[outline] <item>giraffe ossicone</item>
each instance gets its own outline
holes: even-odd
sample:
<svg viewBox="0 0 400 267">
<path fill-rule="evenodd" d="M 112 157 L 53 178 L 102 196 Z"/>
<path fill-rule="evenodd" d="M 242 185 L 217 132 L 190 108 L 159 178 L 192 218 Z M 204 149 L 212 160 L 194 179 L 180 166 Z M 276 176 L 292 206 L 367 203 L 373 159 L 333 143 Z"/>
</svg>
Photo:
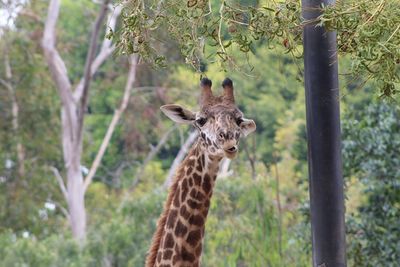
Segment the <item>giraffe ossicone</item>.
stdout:
<svg viewBox="0 0 400 267">
<path fill-rule="evenodd" d="M 199 137 L 178 169 L 158 223 L 146 261 L 146 267 L 193 267 L 200 266 L 200 262 L 202 250 L 202 242 L 205 231 L 205 225 L 213 189 L 217 175 L 220 161 L 225 157 L 232 159 L 238 152 L 239 139 L 256 130 L 256 126 L 253 120 L 245 119 L 242 113 L 235 104 L 233 83 L 228 77 L 222 82 L 223 94 L 215 97 L 211 89 L 212 81 L 204 77 L 201 81 L 200 108 L 199 112 L 193 112 L 177 104 L 164 105 L 160 108 L 164 114 L 177 123 L 192 124 L 199 132 Z"/>
</svg>

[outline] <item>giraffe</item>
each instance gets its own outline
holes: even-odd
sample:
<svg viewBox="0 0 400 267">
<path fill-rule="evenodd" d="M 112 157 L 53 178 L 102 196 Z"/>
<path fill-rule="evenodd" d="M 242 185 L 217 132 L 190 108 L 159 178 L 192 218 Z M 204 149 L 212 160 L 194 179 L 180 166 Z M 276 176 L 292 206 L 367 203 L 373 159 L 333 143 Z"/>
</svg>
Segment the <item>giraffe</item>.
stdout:
<svg viewBox="0 0 400 267">
<path fill-rule="evenodd" d="M 212 81 L 204 77 L 200 84 L 201 89 L 200 98 L 200 111 L 193 112 L 179 105 L 173 104 L 165 105 L 160 108 L 163 113 L 175 122 L 193 125 L 199 131 L 199 137 L 178 169 L 173 182 L 170 188 L 168 197 L 165 203 L 163 211 L 158 221 L 156 231 L 153 237 L 146 261 L 146 267 L 195 267 L 200 266 L 200 259 L 207 215 L 220 161 L 225 157 L 232 159 L 237 155 L 239 139 L 246 136 L 257 128 L 253 120 L 245 119 L 242 112 L 236 107 L 233 90 L 233 83 L 228 77 L 222 82 L 223 92 L 222 96 L 214 96 L 211 89 Z"/>
</svg>

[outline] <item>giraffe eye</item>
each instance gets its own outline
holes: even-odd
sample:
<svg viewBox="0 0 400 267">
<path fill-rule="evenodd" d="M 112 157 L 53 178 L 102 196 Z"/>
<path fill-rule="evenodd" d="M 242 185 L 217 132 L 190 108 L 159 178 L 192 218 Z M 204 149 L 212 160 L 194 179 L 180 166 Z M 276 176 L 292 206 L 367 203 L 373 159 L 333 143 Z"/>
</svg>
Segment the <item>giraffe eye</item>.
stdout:
<svg viewBox="0 0 400 267">
<path fill-rule="evenodd" d="M 243 119 L 242 118 L 238 118 L 237 117 L 236 122 L 239 127 L 240 125 L 243 121 Z"/>
<path fill-rule="evenodd" d="M 200 118 L 196 120 L 196 122 L 200 127 L 204 126 L 207 121 L 207 119 L 205 118 Z"/>
</svg>

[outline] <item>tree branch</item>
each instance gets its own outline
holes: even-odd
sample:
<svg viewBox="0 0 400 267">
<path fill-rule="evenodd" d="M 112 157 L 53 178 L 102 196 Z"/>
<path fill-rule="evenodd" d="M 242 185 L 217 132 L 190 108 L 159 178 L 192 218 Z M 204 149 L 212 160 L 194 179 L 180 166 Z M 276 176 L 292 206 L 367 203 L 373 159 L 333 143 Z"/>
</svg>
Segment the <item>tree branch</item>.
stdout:
<svg viewBox="0 0 400 267">
<path fill-rule="evenodd" d="M 7 90 L 11 91 L 12 89 L 11 83 L 10 85 L 7 81 L 6 81 L 0 78 L 0 84 L 2 84 L 6 89 L 7 87 Z"/>
<path fill-rule="evenodd" d="M 108 9 L 108 4 L 110 0 L 104 0 L 103 4 L 94 24 L 88 51 L 84 70 L 82 96 L 80 99 L 80 104 L 78 120 L 78 129 L 77 133 L 79 134 L 78 141 L 76 144 L 80 144 L 80 141 L 82 137 L 82 133 L 84 114 L 87 106 L 88 98 L 88 93 L 90 85 L 91 79 L 91 70 L 93 61 L 95 56 L 98 39 L 99 32 Z"/>
<path fill-rule="evenodd" d="M 233 171 L 229 169 L 231 161 L 230 159 L 226 158 L 225 158 L 221 161 L 220 165 L 220 169 L 218 173 L 218 178 L 225 178 L 230 176 L 231 174 L 232 176 Z"/>
<path fill-rule="evenodd" d="M 61 175 L 58 170 L 58 169 L 53 166 L 48 167 L 50 168 L 57 180 L 59 184 L 60 189 L 63 194 L 64 197 L 67 202 L 68 202 L 68 194 L 67 190 L 65 186 L 65 184 Z"/>
<path fill-rule="evenodd" d="M 62 206 L 61 204 L 56 201 L 52 200 L 51 202 L 55 204 L 60 210 L 66 218 L 69 223 L 70 221 L 70 215 L 67 209 Z"/>
<path fill-rule="evenodd" d="M 177 126 L 175 125 L 169 129 L 161 138 L 155 147 L 152 147 L 150 151 L 139 168 L 135 176 L 136 176 L 134 182 L 132 183 L 130 191 L 139 183 L 141 179 L 144 172 L 145 168 L 150 161 L 154 158 L 163 146 L 164 146 L 168 139 L 170 134 L 175 130 Z"/>
<path fill-rule="evenodd" d="M 84 182 L 84 191 L 86 191 L 92 180 L 100 164 L 113 133 L 119 120 L 121 116 L 125 110 L 128 104 L 133 85 L 136 79 L 136 74 L 138 61 L 138 57 L 139 56 L 135 55 L 130 57 L 130 67 L 122 101 L 119 108 L 115 110 L 114 114 L 105 136 L 99 149 L 94 161 L 93 162 L 89 172 Z"/>
<path fill-rule="evenodd" d="M 52 77 L 55 83 L 59 93 L 64 110 L 65 115 L 70 129 L 70 135 L 71 141 L 75 138 L 72 131 L 73 125 L 72 119 L 72 115 L 74 103 L 71 91 L 71 84 L 68 78 L 67 71 L 64 62 L 56 49 L 55 44 L 55 29 L 58 18 L 60 6 L 60 0 L 51 0 L 49 5 L 47 17 L 45 24 L 43 38 L 41 45 Z"/>
<path fill-rule="evenodd" d="M 36 22 L 40 22 L 41 23 L 43 22 L 41 17 L 36 14 L 33 12 L 29 10 L 25 9 L 24 9 L 19 12 L 19 15 L 25 16 L 29 18 L 30 18 Z"/>
<path fill-rule="evenodd" d="M 104 38 L 101 49 L 99 53 L 96 57 L 92 63 L 90 75 L 90 80 L 94 75 L 98 69 L 104 62 L 113 52 L 116 46 L 112 45 L 112 41 L 106 38 Z M 115 31 L 116 24 L 117 20 L 120 15 L 122 10 L 122 6 L 117 6 L 114 11 L 114 12 L 109 15 L 109 20 L 108 27 L 113 31 Z M 84 77 L 82 77 L 74 92 L 74 98 L 77 102 L 82 97 L 84 89 Z M 108 31 L 107 29 L 106 32 Z"/>
<path fill-rule="evenodd" d="M 192 131 L 194 132 L 191 132 L 179 151 L 172 164 L 170 168 L 167 176 L 163 185 L 164 188 L 168 188 L 171 184 L 176 171 L 180 164 L 183 160 L 189 149 L 193 143 L 196 139 L 198 135 L 197 131 Z"/>
<path fill-rule="evenodd" d="M 43 36 L 42 45 L 47 62 L 49 65 L 51 73 L 56 84 L 60 91 L 61 98 L 63 105 L 67 106 L 72 99 L 71 90 L 70 92 L 71 85 L 67 75 L 67 70 L 64 63 L 55 47 L 55 29 L 56 23 L 58 19 L 60 3 L 59 0 L 51 0 L 48 10 L 48 15 L 45 24 L 44 32 Z"/>
</svg>

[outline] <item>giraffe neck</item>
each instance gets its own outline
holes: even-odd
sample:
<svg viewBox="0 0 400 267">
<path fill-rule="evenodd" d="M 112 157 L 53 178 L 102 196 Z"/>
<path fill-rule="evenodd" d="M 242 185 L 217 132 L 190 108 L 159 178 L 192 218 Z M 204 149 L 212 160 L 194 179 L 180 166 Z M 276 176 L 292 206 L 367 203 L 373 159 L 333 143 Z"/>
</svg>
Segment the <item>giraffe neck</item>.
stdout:
<svg viewBox="0 0 400 267">
<path fill-rule="evenodd" d="M 158 228 L 154 237 L 152 246 L 146 264 L 147 267 L 160 266 L 199 266 L 202 249 L 202 242 L 204 235 L 205 223 L 210 205 L 210 201 L 218 170 L 219 163 L 222 157 L 208 154 L 204 144 L 200 138 L 192 148 L 178 170 L 175 180 L 172 186 L 162 215 L 158 223 Z"/>
</svg>

